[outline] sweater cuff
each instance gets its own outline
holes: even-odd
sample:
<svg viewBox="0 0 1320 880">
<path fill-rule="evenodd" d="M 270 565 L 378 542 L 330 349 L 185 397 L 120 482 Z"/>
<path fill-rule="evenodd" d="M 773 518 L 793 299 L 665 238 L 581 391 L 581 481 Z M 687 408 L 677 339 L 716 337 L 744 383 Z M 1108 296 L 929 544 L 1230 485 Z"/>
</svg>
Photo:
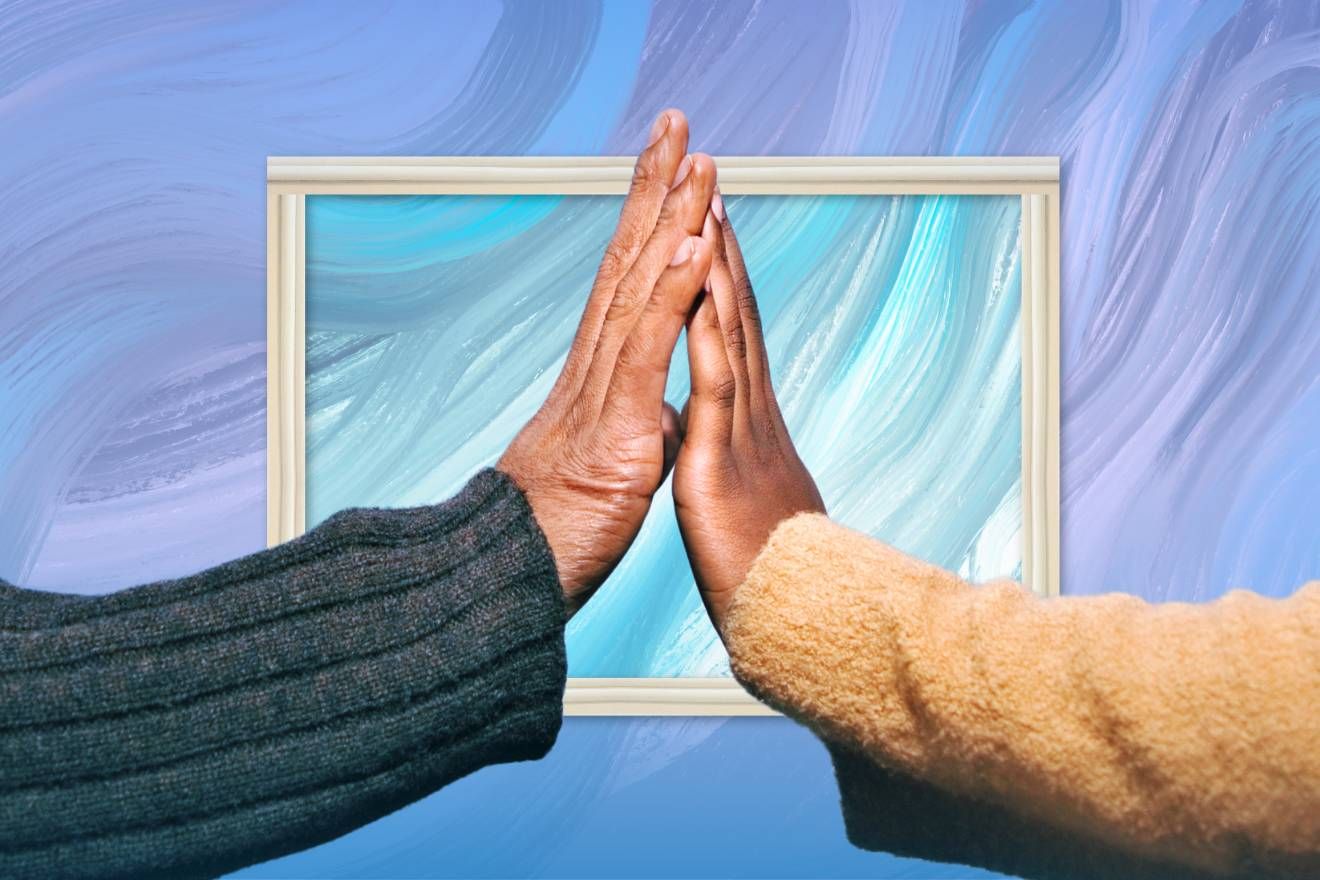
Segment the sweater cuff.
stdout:
<svg viewBox="0 0 1320 880">
<path fill-rule="evenodd" d="M 522 709 L 501 718 L 505 741 L 487 763 L 540 759 L 552 748 L 561 727 L 567 671 L 565 638 L 567 610 L 551 549 L 522 490 L 505 474 L 492 468 L 479 472 L 449 504 L 424 509 L 437 518 L 435 523 L 417 523 L 428 540 L 433 527 L 443 547 L 441 563 L 448 565 L 456 547 L 480 546 L 480 573 L 464 585 L 470 593 L 468 605 L 477 615 L 465 633 L 472 656 L 487 657 L 483 684 L 492 703 L 516 702 Z M 477 513 L 467 522 L 455 527 L 441 511 L 449 507 Z M 537 645 L 535 653 L 518 662 L 503 659 L 517 645 Z"/>
<path fill-rule="evenodd" d="M 896 664 L 905 621 L 918 619 L 918 610 L 965 587 L 955 575 L 911 557 L 871 537 L 839 525 L 820 514 L 800 514 L 781 523 L 772 534 L 733 598 L 723 633 L 735 676 L 755 695 L 783 713 L 805 723 L 822 736 L 866 748 L 877 745 L 911 755 L 922 752 L 921 734 L 894 695 L 898 692 Z"/>
<path fill-rule="evenodd" d="M 734 592 L 723 633 L 734 674 L 751 693 L 783 713 L 813 726 L 831 716 L 821 699 L 834 692 L 839 684 L 833 659 L 840 651 L 861 650 L 874 654 L 878 645 L 843 644 L 867 639 L 867 631 L 839 625 L 838 616 L 851 614 L 851 603 L 841 593 L 869 580 L 856 568 L 858 560 L 873 554 L 879 542 L 834 523 L 822 514 L 802 513 L 780 523 L 758 555 L 742 585 Z"/>
<path fill-rule="evenodd" d="M 832 523 L 822 514 L 800 514 L 778 524 L 756 558 L 743 584 L 735 591 L 727 615 L 723 635 L 734 675 L 755 696 L 783 713 L 801 720 L 809 696 L 794 686 L 803 670 L 812 660 L 810 589 L 804 589 L 803 573 L 812 571 L 811 551 L 825 539 Z"/>
<path fill-rule="evenodd" d="M 444 504 L 408 509 L 352 509 L 338 513 L 297 540 L 196 575 L 79 601 L 22 601 L 0 631 L 0 664 L 18 694 L 3 705 L 7 728 L 0 740 L 0 876 L 212 876 L 329 840 L 490 764 L 539 758 L 551 748 L 560 729 L 566 672 L 564 602 L 553 557 L 524 496 L 504 474 L 484 470 Z"/>
</svg>

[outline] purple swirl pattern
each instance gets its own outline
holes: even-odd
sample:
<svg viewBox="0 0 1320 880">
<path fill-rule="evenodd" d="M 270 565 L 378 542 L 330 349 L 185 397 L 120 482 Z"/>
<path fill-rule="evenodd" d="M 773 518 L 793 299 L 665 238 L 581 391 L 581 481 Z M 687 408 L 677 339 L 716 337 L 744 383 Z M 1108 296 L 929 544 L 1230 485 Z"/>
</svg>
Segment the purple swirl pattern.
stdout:
<svg viewBox="0 0 1320 880">
<path fill-rule="evenodd" d="M 397 4 L 53 2 L 0 5 L 0 464 L 0 577 L 37 587 L 94 593 L 200 568 L 260 547 L 264 536 L 264 156 L 275 154 L 571 154 L 633 151 L 660 107 L 677 104 L 692 116 L 695 146 L 716 154 L 1057 154 L 1063 157 L 1063 592 L 1076 595 L 1123 588 L 1151 599 L 1207 600 L 1236 585 L 1283 596 L 1320 569 L 1320 162 L 1320 5 L 1312 0 L 1208 0 L 1204 2 L 838 2 Z M 533 766 L 495 768 L 330 845 L 246 872 L 248 876 L 694 876 L 969 877 L 968 870 L 856 852 L 844 842 L 825 753 L 803 730 L 774 721 L 573 720 L 550 758 Z"/>
</svg>

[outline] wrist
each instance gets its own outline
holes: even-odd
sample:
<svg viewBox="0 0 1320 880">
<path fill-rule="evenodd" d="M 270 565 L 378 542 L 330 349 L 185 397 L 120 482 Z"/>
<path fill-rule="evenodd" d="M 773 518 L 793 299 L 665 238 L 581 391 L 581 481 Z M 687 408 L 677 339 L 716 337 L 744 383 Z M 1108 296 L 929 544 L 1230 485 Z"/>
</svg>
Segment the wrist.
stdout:
<svg viewBox="0 0 1320 880">
<path fill-rule="evenodd" d="M 568 561 L 571 557 L 552 513 L 556 506 L 547 496 L 552 493 L 540 486 L 539 481 L 514 464 L 502 459 L 496 464 L 496 470 L 503 474 L 517 489 L 526 503 L 530 517 L 543 541 L 552 563 L 565 605 L 566 617 L 570 618 L 584 603 L 582 596 L 584 589 Z"/>
</svg>

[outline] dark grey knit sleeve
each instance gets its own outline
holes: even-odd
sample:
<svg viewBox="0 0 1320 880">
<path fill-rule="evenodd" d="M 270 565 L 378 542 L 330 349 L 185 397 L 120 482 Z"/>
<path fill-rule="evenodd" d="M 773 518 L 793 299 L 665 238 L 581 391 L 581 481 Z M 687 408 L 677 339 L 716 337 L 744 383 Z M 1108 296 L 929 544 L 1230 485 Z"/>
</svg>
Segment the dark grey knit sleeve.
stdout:
<svg viewBox="0 0 1320 880">
<path fill-rule="evenodd" d="M 0 877 L 208 877 L 325 841 L 386 814 L 488 764 L 540 758 L 559 732 L 566 672 L 563 599 L 549 548 L 521 492 L 497 471 L 484 471 L 449 503 L 412 510 L 345 510 L 295 541 L 198 574 L 93 598 L 24 591 L 0 582 Z"/>
</svg>

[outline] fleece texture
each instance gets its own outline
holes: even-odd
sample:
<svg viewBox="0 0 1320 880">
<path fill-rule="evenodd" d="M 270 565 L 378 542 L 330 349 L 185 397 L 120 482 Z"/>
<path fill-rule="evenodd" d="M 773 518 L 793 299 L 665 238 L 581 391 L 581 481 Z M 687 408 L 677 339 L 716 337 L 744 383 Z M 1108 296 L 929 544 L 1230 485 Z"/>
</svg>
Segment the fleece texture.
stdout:
<svg viewBox="0 0 1320 880">
<path fill-rule="evenodd" d="M 1237 591 L 1209 604 L 1151 604 L 1123 594 L 1041 600 L 1011 581 L 972 586 L 952 574 L 811 513 L 779 525 L 733 599 L 725 631 L 734 673 L 757 696 L 818 732 L 834 756 L 848 834 L 857 845 L 1044 878 L 1320 878 L 1320 582 L 1311 582 L 1283 601 Z"/>
<path fill-rule="evenodd" d="M 560 728 L 565 680 L 564 603 L 551 553 L 523 495 L 506 476 L 485 470 L 446 504 L 409 510 L 344 510 L 296 541 L 195 575 L 94 598 L 27 591 L 0 582 L 0 878 L 211 877 L 323 842 L 416 800 L 487 764 L 538 758 L 549 750 Z"/>
</svg>

